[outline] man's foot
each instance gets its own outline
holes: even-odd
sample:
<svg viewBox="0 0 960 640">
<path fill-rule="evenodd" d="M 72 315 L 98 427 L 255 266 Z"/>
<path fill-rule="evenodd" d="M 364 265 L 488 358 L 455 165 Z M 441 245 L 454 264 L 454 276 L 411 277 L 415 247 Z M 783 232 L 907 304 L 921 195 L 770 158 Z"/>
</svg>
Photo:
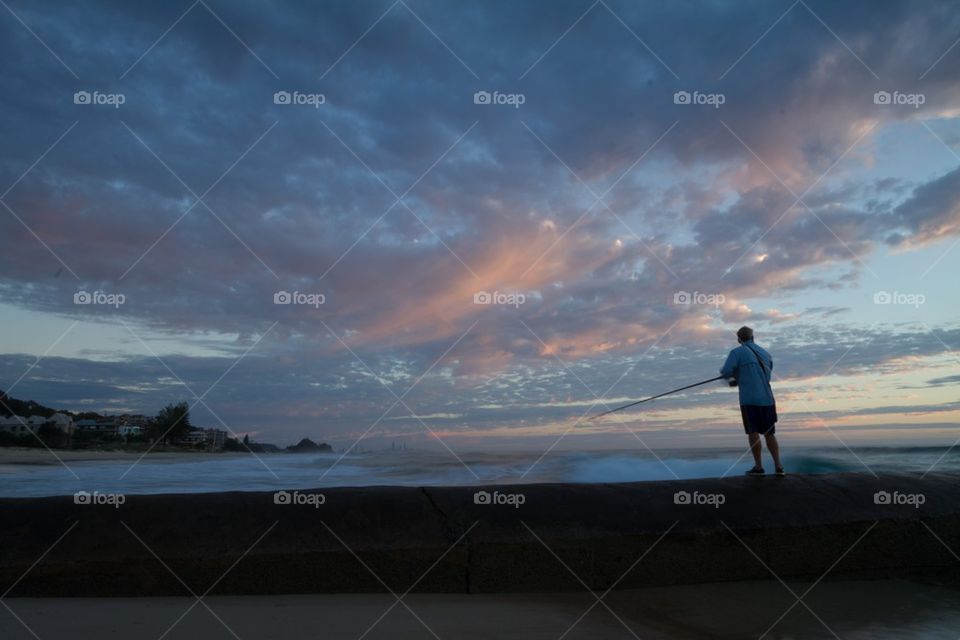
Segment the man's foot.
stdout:
<svg viewBox="0 0 960 640">
<path fill-rule="evenodd" d="M 747 471 L 745 475 L 752 476 L 761 476 L 765 474 L 765 472 L 763 468 L 759 466 L 755 466 Z"/>
<path fill-rule="evenodd" d="M 785 472 L 783 468 L 784 467 L 777 467 L 775 470 L 775 474 L 778 476 L 785 476 Z"/>
</svg>

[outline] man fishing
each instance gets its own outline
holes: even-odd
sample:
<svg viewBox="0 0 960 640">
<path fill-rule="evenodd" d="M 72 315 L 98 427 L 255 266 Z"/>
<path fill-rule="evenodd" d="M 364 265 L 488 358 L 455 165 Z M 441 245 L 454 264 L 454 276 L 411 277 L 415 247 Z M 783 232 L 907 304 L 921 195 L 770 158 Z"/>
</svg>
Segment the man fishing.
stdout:
<svg viewBox="0 0 960 640">
<path fill-rule="evenodd" d="M 765 439 L 767 448 L 773 459 L 776 474 L 780 476 L 784 475 L 779 454 L 779 447 L 775 434 L 775 424 L 778 420 L 775 401 L 770 382 L 773 364 L 772 358 L 768 352 L 754 343 L 754 332 L 750 327 L 744 326 L 737 331 L 737 336 L 740 346 L 731 350 L 720 372 L 730 385 L 739 387 L 739 400 L 743 424 L 755 464 L 746 474 L 757 476 L 763 475 L 761 434 Z"/>
</svg>

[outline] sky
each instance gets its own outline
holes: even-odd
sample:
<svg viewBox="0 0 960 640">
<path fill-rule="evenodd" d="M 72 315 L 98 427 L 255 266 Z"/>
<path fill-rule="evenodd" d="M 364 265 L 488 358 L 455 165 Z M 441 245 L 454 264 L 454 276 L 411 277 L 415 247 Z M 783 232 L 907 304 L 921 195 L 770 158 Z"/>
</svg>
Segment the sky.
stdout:
<svg viewBox="0 0 960 640">
<path fill-rule="evenodd" d="M 738 444 L 743 439 L 735 391 L 717 383 L 593 422 L 585 418 L 616 405 L 715 376 L 742 324 L 773 354 L 781 438 L 795 445 L 950 445 L 960 437 L 960 300 L 956 283 L 960 257 L 960 6 L 953 2 L 621 2 L 435 2 L 416 0 L 341 2 L 6 2 L 0 10 L 0 266 L 0 389 L 61 409 L 155 414 L 167 402 L 188 401 L 194 423 L 284 445 L 306 436 L 344 448 L 375 449 L 396 442 L 432 448 L 655 448 Z"/>
</svg>

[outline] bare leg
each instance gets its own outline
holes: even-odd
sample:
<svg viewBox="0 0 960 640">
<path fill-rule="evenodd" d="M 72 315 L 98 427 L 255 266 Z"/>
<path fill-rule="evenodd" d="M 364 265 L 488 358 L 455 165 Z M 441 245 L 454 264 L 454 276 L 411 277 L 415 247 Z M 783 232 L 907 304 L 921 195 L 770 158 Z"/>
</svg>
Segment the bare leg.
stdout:
<svg viewBox="0 0 960 640">
<path fill-rule="evenodd" d="M 755 466 L 759 468 L 762 467 L 762 458 L 761 460 L 762 448 L 760 435 L 756 433 L 751 433 L 747 435 L 749 444 L 755 463 Z"/>
<path fill-rule="evenodd" d="M 778 442 L 774 434 L 767 434 L 765 437 L 767 448 L 773 459 L 776 469 L 782 468 L 780 459 Z M 759 455 L 755 453 L 755 457 L 759 457 Z"/>
</svg>

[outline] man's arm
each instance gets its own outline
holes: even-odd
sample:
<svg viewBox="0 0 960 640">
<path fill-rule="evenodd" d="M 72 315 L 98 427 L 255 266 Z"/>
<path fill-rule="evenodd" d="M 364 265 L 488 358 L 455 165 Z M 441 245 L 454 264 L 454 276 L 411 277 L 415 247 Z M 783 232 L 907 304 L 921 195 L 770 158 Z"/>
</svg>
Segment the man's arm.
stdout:
<svg viewBox="0 0 960 640">
<path fill-rule="evenodd" d="M 731 379 L 735 379 L 736 369 L 737 371 L 738 360 L 736 350 L 731 350 L 724 364 L 720 369 L 720 373 L 724 378 Z"/>
</svg>

